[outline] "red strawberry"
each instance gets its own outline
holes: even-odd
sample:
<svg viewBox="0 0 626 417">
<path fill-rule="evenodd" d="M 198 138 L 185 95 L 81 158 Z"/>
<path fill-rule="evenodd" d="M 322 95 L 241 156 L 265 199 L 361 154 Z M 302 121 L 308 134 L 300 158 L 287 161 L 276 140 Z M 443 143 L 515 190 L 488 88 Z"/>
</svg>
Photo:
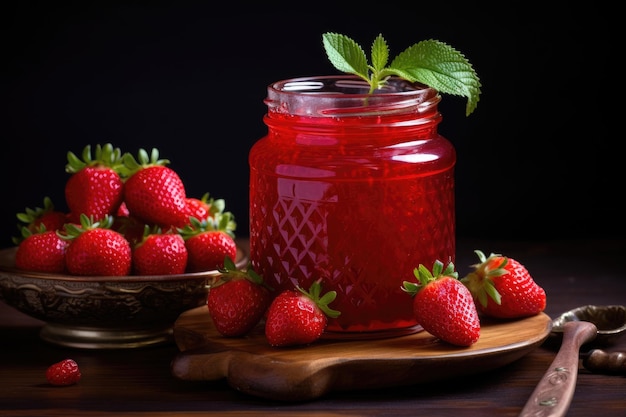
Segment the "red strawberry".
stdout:
<svg viewBox="0 0 626 417">
<path fill-rule="evenodd" d="M 215 283 L 210 286 L 207 301 L 208 310 L 219 333 L 227 337 L 236 337 L 245 335 L 257 325 L 267 310 L 271 301 L 269 287 L 265 286 L 262 277 L 249 268 L 245 271 L 238 271 L 231 258 L 226 258 L 224 268 L 220 270 L 221 276 Z"/>
<path fill-rule="evenodd" d="M 224 212 L 225 208 L 225 199 L 217 199 L 209 198 L 209 193 L 206 193 L 200 198 L 187 197 L 188 214 L 189 218 L 194 217 L 199 220 L 208 220 L 214 222 L 219 222 L 220 220 L 228 222 L 234 220 L 234 217 L 229 212 Z M 233 231 L 235 228 L 235 224 L 224 223 L 222 229 L 229 231 Z M 229 218 L 224 219 L 223 216 L 232 216 Z M 219 229 L 219 224 L 215 226 Z"/>
<path fill-rule="evenodd" d="M 85 146 L 82 155 L 82 160 L 70 151 L 67 155 L 68 161 L 65 171 L 72 174 L 65 185 L 65 194 L 66 202 L 70 211 L 69 220 L 75 223 L 80 223 L 80 215 L 84 214 L 91 218 L 100 219 L 108 215 L 115 215 L 123 200 L 123 181 L 117 170 L 122 165 L 122 156 L 119 148 L 114 148 L 110 143 L 103 146 L 97 145 L 95 152 L 95 158 L 92 158 L 90 145 Z"/>
<path fill-rule="evenodd" d="M 194 217 L 200 220 L 208 219 L 211 215 L 211 210 L 213 206 L 213 201 L 209 199 L 209 193 L 205 193 L 201 198 L 187 197 L 188 216 Z"/>
<path fill-rule="evenodd" d="M 538 285 L 524 266 L 514 259 L 505 257 L 499 254 L 492 254 L 487 258 L 481 250 L 475 251 L 481 263 L 473 265 L 474 270 L 460 280 L 470 289 L 479 311 L 488 316 L 498 318 L 520 318 L 535 315 L 543 311 L 546 306 L 546 294 L 543 288 Z"/>
<path fill-rule="evenodd" d="M 66 386 L 76 384 L 81 378 L 81 373 L 77 363 L 71 359 L 65 359 L 50 366 L 46 372 L 46 378 L 49 383 L 56 386 Z"/>
<path fill-rule="evenodd" d="M 15 257 L 15 267 L 25 270 L 52 273 L 62 273 L 66 272 L 66 265 L 65 258 L 66 252 L 69 242 L 59 236 L 55 230 L 45 230 L 45 226 L 41 226 L 40 232 L 32 233 L 28 227 L 23 227 L 23 239 L 18 246 Z"/>
<path fill-rule="evenodd" d="M 66 233 L 61 236 L 70 241 L 66 254 L 66 264 L 69 273 L 74 275 L 105 276 L 124 276 L 130 274 L 132 263 L 130 243 L 118 232 L 110 229 L 113 219 L 111 215 L 98 222 L 94 222 L 83 214 L 80 225 L 66 224 Z"/>
<path fill-rule="evenodd" d="M 180 234 L 174 233 L 162 233 L 160 228 L 151 229 L 146 225 L 146 233 L 143 238 L 133 249 L 132 255 L 133 273 L 137 275 L 165 275 L 180 274 L 184 273 L 186 268 L 188 255 L 183 238 Z"/>
<path fill-rule="evenodd" d="M 188 259 L 187 272 L 194 272 L 219 269 L 224 268 L 224 260 L 226 256 L 236 260 L 237 250 L 236 243 L 232 235 L 228 231 L 218 228 L 219 226 L 210 221 L 204 220 L 200 221 L 194 217 L 190 218 L 190 224 L 183 228 L 177 230 L 183 236 L 189 255 Z M 231 216 L 223 216 L 224 219 Z"/>
<path fill-rule="evenodd" d="M 130 154 L 124 154 L 124 166 L 120 171 L 126 178 L 124 194 L 124 200 L 130 214 L 151 225 L 157 225 L 166 229 L 171 226 L 182 227 L 188 223 L 188 212 L 186 192 L 183 182 L 177 173 L 172 169 L 166 166 L 170 160 L 159 159 L 158 149 L 153 149 L 150 157 L 144 149 L 140 149 L 137 160 Z"/>
<path fill-rule="evenodd" d="M 294 290 L 286 290 L 280 293 L 272 302 L 268 310 L 265 328 L 265 335 L 270 345 L 280 347 L 310 344 L 320 338 L 326 328 L 328 317 L 337 318 L 341 313 L 327 306 L 336 298 L 336 291 L 330 291 L 321 296 L 321 286 L 319 281 L 314 281 L 308 292 L 299 287 Z"/>
<path fill-rule="evenodd" d="M 33 209 L 27 207 L 24 212 L 17 214 L 17 218 L 24 224 L 17 226 L 21 233 L 22 231 L 22 227 L 26 226 L 32 233 L 39 231 L 41 225 L 44 225 L 46 230 L 50 231 L 61 230 L 67 221 L 68 217 L 66 213 L 56 210 L 50 198 L 46 196 L 43 200 L 43 207 L 37 207 Z M 13 242 L 17 245 L 24 239 L 23 232 L 21 237 L 13 237 Z"/>
<path fill-rule="evenodd" d="M 205 231 L 195 236 L 188 238 L 185 242 L 189 255 L 187 272 L 194 272 L 218 269 L 224 266 L 223 261 L 226 256 L 236 259 L 237 252 L 237 247 L 234 239 L 226 233 L 221 231 Z"/>
<path fill-rule="evenodd" d="M 128 217 L 130 214 L 125 202 L 123 201 L 115 214 L 115 217 Z"/>
<path fill-rule="evenodd" d="M 444 270 L 442 261 L 435 261 L 432 272 L 422 264 L 414 270 L 414 274 L 417 279 L 418 283 L 404 281 L 403 289 L 413 297 L 413 310 L 417 321 L 427 332 L 444 341 L 457 346 L 470 346 L 478 340 L 480 335 L 480 323 L 478 313 L 470 291 L 458 280 L 458 273 L 454 271 L 454 264 L 450 262 Z"/>
</svg>

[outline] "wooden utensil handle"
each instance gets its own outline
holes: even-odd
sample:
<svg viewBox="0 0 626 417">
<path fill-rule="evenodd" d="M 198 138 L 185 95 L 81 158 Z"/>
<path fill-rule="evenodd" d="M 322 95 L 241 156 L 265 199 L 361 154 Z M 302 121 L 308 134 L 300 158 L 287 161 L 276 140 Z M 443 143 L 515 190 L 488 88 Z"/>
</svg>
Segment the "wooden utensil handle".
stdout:
<svg viewBox="0 0 626 417">
<path fill-rule="evenodd" d="M 582 321 L 567 322 L 563 327 L 563 339 L 561 347 L 551 365 L 538 384 L 521 412 L 520 417 L 550 417 L 564 416 L 568 410 L 575 388 L 578 371 L 579 357 L 579 349 L 585 343 L 594 339 L 597 334 L 597 328 L 593 323 Z"/>
<path fill-rule="evenodd" d="M 626 375 L 626 352 L 614 352 L 608 353 L 600 349 L 594 349 L 588 353 L 588 354 L 583 360 L 583 366 L 588 370 L 594 372 L 610 374 L 617 374 Z"/>
</svg>

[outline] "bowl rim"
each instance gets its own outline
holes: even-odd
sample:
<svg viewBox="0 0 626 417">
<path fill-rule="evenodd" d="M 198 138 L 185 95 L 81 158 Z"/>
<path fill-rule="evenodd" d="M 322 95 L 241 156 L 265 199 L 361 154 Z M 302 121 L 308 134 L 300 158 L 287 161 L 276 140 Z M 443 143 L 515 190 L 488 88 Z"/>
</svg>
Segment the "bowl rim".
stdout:
<svg viewBox="0 0 626 417">
<path fill-rule="evenodd" d="M 585 305 L 570 310 L 561 314 L 553 320 L 553 327 L 552 331 L 562 333 L 564 324 L 571 321 L 590 321 L 597 325 L 597 315 L 603 315 L 609 318 L 610 323 L 614 326 L 611 328 L 597 328 L 597 337 L 606 336 L 618 335 L 626 332 L 626 305 Z"/>
<path fill-rule="evenodd" d="M 216 276 L 220 274 L 220 270 L 211 270 L 180 274 L 160 275 L 139 275 L 117 276 L 85 275 L 55 274 L 43 272 L 23 270 L 15 267 L 14 262 L 17 247 L 9 247 L 11 248 L 0 249 L 0 276 L 3 273 L 25 278 L 55 281 L 78 282 L 128 282 L 126 283 L 137 282 L 174 281 L 201 279 Z M 243 248 L 237 245 L 237 254 L 235 262 L 238 269 L 244 268 L 248 262 L 248 255 Z"/>
</svg>

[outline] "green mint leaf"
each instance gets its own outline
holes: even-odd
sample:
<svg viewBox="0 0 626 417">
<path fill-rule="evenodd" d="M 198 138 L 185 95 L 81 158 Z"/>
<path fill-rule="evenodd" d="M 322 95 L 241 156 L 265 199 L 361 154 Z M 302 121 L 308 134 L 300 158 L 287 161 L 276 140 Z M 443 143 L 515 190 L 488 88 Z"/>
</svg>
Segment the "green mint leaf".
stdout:
<svg viewBox="0 0 626 417">
<path fill-rule="evenodd" d="M 380 33 L 372 44 L 371 59 L 372 65 L 368 65 L 364 51 L 356 42 L 347 36 L 335 33 L 324 33 L 323 38 L 323 44 L 330 62 L 340 71 L 357 75 L 369 83 L 371 93 L 385 84 L 389 76 L 395 75 L 411 82 L 420 82 L 443 93 L 467 97 L 466 116 L 468 116 L 476 109 L 481 92 L 481 83 L 475 71 L 464 55 L 447 44 L 436 40 L 428 40 L 417 43 L 398 54 L 388 67 L 389 49 L 384 37 Z"/>
<path fill-rule="evenodd" d="M 481 84 L 469 61 L 459 52 L 450 46 L 442 42 L 434 40 L 427 40 L 418 43 L 408 48 L 397 56 L 391 63 L 390 68 L 395 74 L 412 82 L 416 81 L 427 85 L 443 93 L 468 97 L 466 115 L 471 114 L 476 107 L 479 100 Z"/>
<path fill-rule="evenodd" d="M 323 44 L 329 59 L 334 66 L 340 71 L 357 75 L 369 82 L 367 58 L 362 48 L 353 40 L 343 35 L 334 33 L 327 33 L 323 35 Z"/>
<path fill-rule="evenodd" d="M 382 36 L 382 34 L 379 34 L 373 43 L 371 52 L 372 60 L 373 71 L 378 72 L 382 71 L 388 63 L 389 55 L 389 49 L 387 44 L 385 40 Z"/>
</svg>

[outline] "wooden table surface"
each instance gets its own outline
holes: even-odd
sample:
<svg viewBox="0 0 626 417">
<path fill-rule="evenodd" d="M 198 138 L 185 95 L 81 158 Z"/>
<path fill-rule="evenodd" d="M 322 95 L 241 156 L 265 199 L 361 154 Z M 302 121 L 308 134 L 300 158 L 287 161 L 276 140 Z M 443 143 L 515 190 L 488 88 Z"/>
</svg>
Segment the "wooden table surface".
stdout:
<svg viewBox="0 0 626 417">
<path fill-rule="evenodd" d="M 334 392 L 316 400 L 296 403 L 266 400 L 235 391 L 224 381 L 183 381 L 171 376 L 170 363 L 179 351 L 174 344 L 131 350 L 80 350 L 48 344 L 39 338 L 41 323 L 0 302 L 0 415 L 21 416 L 100 416 L 110 414 L 144 416 L 181 416 L 204 415 L 245 416 L 287 415 L 292 416 L 460 416 L 517 416 L 555 356 L 555 350 L 545 344 L 505 367 L 469 377 L 370 391 Z M 546 313 L 551 317 L 578 306 L 590 304 L 601 305 L 626 304 L 626 273 L 623 262 L 626 257 L 626 241 L 534 242 L 483 241 L 459 239 L 457 246 L 457 267 L 461 275 L 475 262 L 473 249 L 482 249 L 485 253 L 496 252 L 515 258 L 524 264 L 548 295 Z M 621 375 L 605 375 L 589 372 L 581 365 L 574 397 L 567 416 L 593 416 L 606 417 L 626 415 L 626 377 Z M 79 362 L 83 377 L 78 384 L 68 387 L 52 387 L 45 382 L 45 370 L 50 364 L 69 357 Z M 618 342 L 604 350 L 626 352 L 626 337 L 622 337 Z"/>
</svg>

